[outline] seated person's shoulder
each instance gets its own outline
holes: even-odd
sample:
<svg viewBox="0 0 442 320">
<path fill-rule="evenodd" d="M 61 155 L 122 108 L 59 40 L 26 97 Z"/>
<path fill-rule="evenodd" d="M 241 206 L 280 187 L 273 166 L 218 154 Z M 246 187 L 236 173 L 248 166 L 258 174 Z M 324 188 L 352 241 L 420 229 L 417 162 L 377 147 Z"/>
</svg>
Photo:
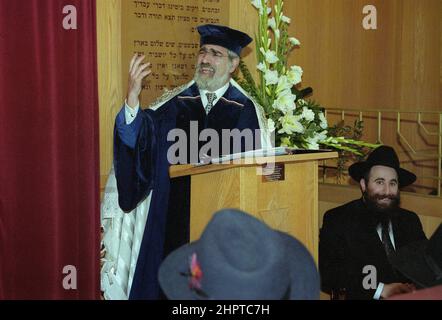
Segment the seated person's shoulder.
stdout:
<svg viewBox="0 0 442 320">
<path fill-rule="evenodd" d="M 420 219 L 418 215 L 414 212 L 406 209 L 401 208 L 401 212 L 400 216 L 402 220 L 410 224 L 414 224 L 421 225 Z"/>
<path fill-rule="evenodd" d="M 354 200 L 342 205 L 334 208 L 327 211 L 324 215 L 324 223 L 326 220 L 331 221 L 335 221 L 348 220 L 349 217 L 353 215 L 358 209 L 358 202 L 361 200 Z"/>
<path fill-rule="evenodd" d="M 418 219 L 418 215 L 414 212 L 403 208 L 400 208 L 401 212 L 401 214 L 402 216 L 407 218 L 410 219 Z"/>
</svg>

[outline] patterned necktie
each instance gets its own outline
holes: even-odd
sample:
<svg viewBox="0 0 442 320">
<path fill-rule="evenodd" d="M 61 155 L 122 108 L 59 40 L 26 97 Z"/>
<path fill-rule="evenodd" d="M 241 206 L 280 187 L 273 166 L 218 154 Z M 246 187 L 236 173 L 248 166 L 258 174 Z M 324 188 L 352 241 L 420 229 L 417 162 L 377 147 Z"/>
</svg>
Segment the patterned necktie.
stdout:
<svg viewBox="0 0 442 320">
<path fill-rule="evenodd" d="M 217 98 L 215 93 L 206 93 L 207 99 L 208 100 L 205 110 L 206 108 L 206 114 L 208 114 L 213 106 L 213 101 Z"/>
<path fill-rule="evenodd" d="M 387 219 L 387 221 L 381 223 L 381 227 L 382 229 L 381 233 L 382 241 L 388 260 L 389 259 L 395 251 L 394 247 L 391 241 L 391 239 L 389 233 L 389 223 L 390 223 Z"/>
</svg>

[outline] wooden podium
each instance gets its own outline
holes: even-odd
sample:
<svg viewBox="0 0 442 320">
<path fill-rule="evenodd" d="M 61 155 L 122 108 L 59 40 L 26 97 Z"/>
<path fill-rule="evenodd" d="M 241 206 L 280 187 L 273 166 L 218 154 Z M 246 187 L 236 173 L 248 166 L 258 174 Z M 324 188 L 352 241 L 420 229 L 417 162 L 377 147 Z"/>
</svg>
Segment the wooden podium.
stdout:
<svg viewBox="0 0 442 320">
<path fill-rule="evenodd" d="M 337 152 L 315 152 L 301 154 L 249 159 L 238 159 L 226 164 L 214 164 L 201 166 L 189 165 L 175 165 L 170 167 L 170 177 L 191 176 L 190 233 L 190 241 L 197 240 L 214 213 L 222 208 L 238 208 L 262 220 L 273 228 L 289 233 L 301 241 L 309 250 L 317 263 L 318 255 L 318 234 L 319 230 L 318 211 L 318 161 L 338 157 Z"/>
</svg>

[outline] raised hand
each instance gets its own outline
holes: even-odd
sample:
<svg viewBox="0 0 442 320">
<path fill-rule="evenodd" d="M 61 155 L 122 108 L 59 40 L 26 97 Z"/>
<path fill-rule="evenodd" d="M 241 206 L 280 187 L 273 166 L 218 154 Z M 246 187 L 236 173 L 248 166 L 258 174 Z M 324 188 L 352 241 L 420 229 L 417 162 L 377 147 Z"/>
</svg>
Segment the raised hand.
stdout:
<svg viewBox="0 0 442 320">
<path fill-rule="evenodd" d="M 151 63 L 147 62 L 148 63 L 142 63 L 145 56 L 136 54 L 132 58 L 130 64 L 129 71 L 128 88 L 127 99 L 127 103 L 129 107 L 134 108 L 139 102 L 139 96 L 142 88 L 141 86 L 143 78 L 150 74 L 152 71 L 146 68 L 151 67 Z"/>
</svg>

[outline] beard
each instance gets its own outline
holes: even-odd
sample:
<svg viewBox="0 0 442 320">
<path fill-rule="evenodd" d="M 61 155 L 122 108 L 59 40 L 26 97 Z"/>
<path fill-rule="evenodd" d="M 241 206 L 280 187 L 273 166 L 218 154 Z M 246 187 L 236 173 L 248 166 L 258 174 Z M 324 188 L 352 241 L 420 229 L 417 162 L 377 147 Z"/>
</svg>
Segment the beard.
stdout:
<svg viewBox="0 0 442 320">
<path fill-rule="evenodd" d="M 399 191 L 396 195 L 387 195 L 375 194 L 370 192 L 366 190 L 363 194 L 364 201 L 367 207 L 373 215 L 375 223 L 380 223 L 385 222 L 390 220 L 398 214 L 398 210 L 400 203 L 400 195 Z M 387 199 L 391 201 L 388 203 L 384 203 L 380 201 Z"/>
<path fill-rule="evenodd" d="M 231 73 L 227 72 L 221 75 L 217 75 L 217 69 L 213 66 L 208 63 L 202 63 L 197 66 L 195 71 L 194 80 L 200 90 L 206 90 L 212 92 L 217 90 L 222 87 L 227 83 L 230 78 L 230 74 Z M 209 69 L 213 75 L 206 75 L 201 73 L 202 68 Z"/>
</svg>

